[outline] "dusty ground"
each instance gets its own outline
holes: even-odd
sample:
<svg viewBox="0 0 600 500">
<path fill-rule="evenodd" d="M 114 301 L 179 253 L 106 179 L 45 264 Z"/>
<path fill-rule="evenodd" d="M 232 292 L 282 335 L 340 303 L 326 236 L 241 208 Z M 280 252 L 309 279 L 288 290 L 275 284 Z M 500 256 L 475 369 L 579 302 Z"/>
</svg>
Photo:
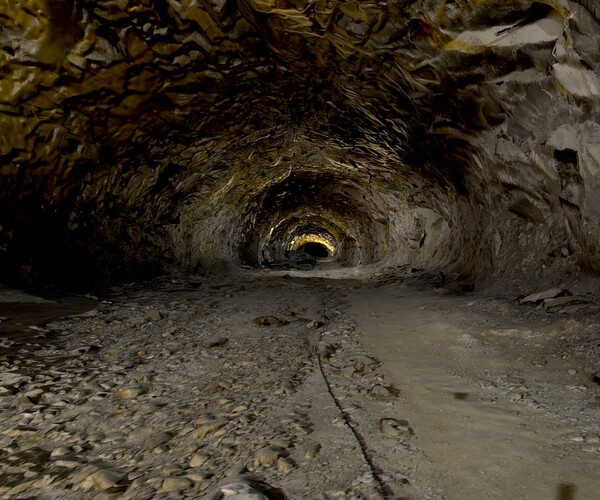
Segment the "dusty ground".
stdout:
<svg viewBox="0 0 600 500">
<path fill-rule="evenodd" d="M 211 498 L 222 486 L 233 483 L 260 486 L 259 479 L 293 499 L 343 498 L 478 499 L 597 499 L 600 488 L 600 318 L 595 305 L 557 307 L 549 311 L 537 304 L 520 305 L 515 298 L 476 294 L 451 295 L 398 283 L 375 287 L 350 281 L 249 275 L 236 278 L 156 281 L 114 289 L 104 297 L 46 297 L 46 302 L 11 290 L 0 290 L 0 497 L 5 498 Z"/>
</svg>

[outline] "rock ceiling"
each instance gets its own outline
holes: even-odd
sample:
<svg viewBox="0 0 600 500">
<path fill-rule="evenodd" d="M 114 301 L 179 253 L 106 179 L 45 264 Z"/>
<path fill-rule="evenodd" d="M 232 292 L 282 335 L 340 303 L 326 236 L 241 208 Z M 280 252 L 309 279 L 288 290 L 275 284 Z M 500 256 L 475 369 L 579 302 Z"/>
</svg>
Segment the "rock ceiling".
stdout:
<svg viewBox="0 0 600 500">
<path fill-rule="evenodd" d="M 191 270 L 260 265 L 266 248 L 282 259 L 290 242 L 314 231 L 339 243 L 339 265 L 380 269 L 420 268 L 481 277 L 534 269 L 549 256 L 562 255 L 598 272 L 600 195 L 600 130 L 598 106 L 600 95 L 600 8 L 594 0 L 402 0 L 373 3 L 294 0 L 24 0 L 0 3 L 0 261 L 4 275 L 33 280 L 82 273 L 119 275 L 169 269 Z"/>
</svg>

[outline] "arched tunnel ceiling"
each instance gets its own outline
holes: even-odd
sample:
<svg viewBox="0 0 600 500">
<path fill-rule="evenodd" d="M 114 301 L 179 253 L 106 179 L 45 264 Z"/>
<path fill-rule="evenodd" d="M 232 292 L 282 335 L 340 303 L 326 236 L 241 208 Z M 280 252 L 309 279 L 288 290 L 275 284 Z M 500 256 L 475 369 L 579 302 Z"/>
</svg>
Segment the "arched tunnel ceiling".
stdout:
<svg viewBox="0 0 600 500">
<path fill-rule="evenodd" d="M 561 255 L 597 272 L 600 203 L 599 190 L 600 9 L 593 0 L 524 0 L 343 2 L 294 0 L 161 1 L 97 0 L 25 0 L 0 5 L 0 67 L 0 258 L 5 276 L 44 280 L 89 270 L 91 274 L 261 266 L 266 251 L 284 255 L 296 229 L 320 222 L 325 234 L 339 239 L 340 267 L 363 265 L 376 270 L 404 268 L 435 269 L 479 279 L 534 270 L 549 256 Z"/>
</svg>

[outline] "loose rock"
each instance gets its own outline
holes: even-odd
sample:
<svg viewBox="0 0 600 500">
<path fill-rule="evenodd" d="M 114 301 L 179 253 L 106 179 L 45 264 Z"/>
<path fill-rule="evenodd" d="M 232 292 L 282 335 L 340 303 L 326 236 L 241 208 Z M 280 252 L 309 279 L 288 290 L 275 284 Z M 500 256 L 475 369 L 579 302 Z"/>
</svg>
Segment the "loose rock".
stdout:
<svg viewBox="0 0 600 500">
<path fill-rule="evenodd" d="M 529 295 L 520 300 L 520 304 L 533 304 L 541 302 L 546 299 L 557 297 L 562 294 L 566 293 L 565 289 L 559 288 L 552 288 L 547 290 L 546 290 Z"/>
<path fill-rule="evenodd" d="M 126 476 L 123 473 L 108 469 L 98 469 L 85 478 L 81 486 L 85 489 L 97 489 L 104 490 L 116 486 L 120 482 L 124 480 Z"/>
<path fill-rule="evenodd" d="M 389 400 L 394 398 L 398 395 L 399 391 L 392 386 L 384 386 L 380 384 L 377 384 L 371 388 L 368 393 L 368 397 L 372 399 L 379 400 Z"/>
<path fill-rule="evenodd" d="M 120 389 L 116 392 L 115 397 L 118 399 L 133 399 L 137 397 L 146 393 L 147 392 L 146 388 L 141 385 L 130 385 L 132 386 L 127 386 Z"/>
<path fill-rule="evenodd" d="M 321 444 L 319 443 L 312 443 L 307 447 L 305 452 L 304 454 L 304 458 L 309 461 L 314 459 L 321 449 Z"/>
<path fill-rule="evenodd" d="M 254 321 L 254 323 L 260 326 L 283 326 L 289 324 L 289 321 L 272 316 L 263 316 L 257 317 Z"/>
<path fill-rule="evenodd" d="M 279 449 L 272 447 L 266 447 L 256 451 L 254 454 L 254 459 L 257 464 L 265 466 L 271 466 L 275 464 L 281 455 L 281 451 Z"/>
<path fill-rule="evenodd" d="M 326 361 L 335 353 L 336 347 L 332 344 L 328 342 L 322 341 L 318 341 L 315 348 L 318 356 L 323 360 Z"/>
<path fill-rule="evenodd" d="M 189 463 L 189 467 L 193 468 L 200 467 L 206 463 L 209 459 L 210 457 L 207 455 L 201 453 L 197 453 L 190 459 Z"/>
<path fill-rule="evenodd" d="M 348 360 L 349 364 L 351 364 L 355 369 L 355 370 L 360 373 L 373 371 L 382 364 L 376 359 L 366 355 L 355 355 Z"/>
<path fill-rule="evenodd" d="M 163 314 L 158 310 L 149 310 L 147 313 L 147 318 L 154 321 L 158 321 L 162 319 L 163 319 Z"/>
<path fill-rule="evenodd" d="M 163 482 L 160 491 L 165 492 L 173 492 L 182 491 L 190 487 L 190 482 L 187 478 L 179 477 L 167 477 Z"/>
<path fill-rule="evenodd" d="M 277 460 L 277 467 L 278 471 L 282 473 L 287 475 L 295 469 L 295 464 L 290 460 L 286 458 L 282 457 Z"/>
<path fill-rule="evenodd" d="M 160 445 L 165 443 L 171 440 L 173 436 L 171 433 L 165 432 L 160 433 L 150 437 L 144 441 L 142 448 L 146 450 L 150 450 L 155 448 Z"/>
<path fill-rule="evenodd" d="M 581 304 L 593 302 L 593 298 L 582 296 L 565 296 L 563 297 L 551 298 L 543 300 L 544 307 L 548 309 L 556 307 L 562 307 L 573 304 Z"/>
<path fill-rule="evenodd" d="M 392 438 L 400 440 L 405 439 L 413 435 L 414 435 L 414 431 L 407 420 L 399 420 L 392 418 L 384 418 L 380 420 L 379 427 L 381 432 L 385 435 Z"/>
<path fill-rule="evenodd" d="M 203 341 L 201 344 L 203 348 L 212 348 L 221 346 L 225 345 L 228 341 L 228 338 L 224 337 L 213 337 Z"/>
<path fill-rule="evenodd" d="M 216 419 L 218 420 L 213 420 L 206 423 L 202 425 L 194 432 L 193 431 L 192 437 L 196 439 L 201 439 L 218 430 L 225 426 L 229 421 L 226 419 Z"/>
<path fill-rule="evenodd" d="M 68 446 L 66 447 L 60 447 L 56 448 L 51 452 L 50 456 L 54 458 L 57 457 L 62 457 L 66 456 L 71 455 L 74 453 L 74 449 L 72 447 Z"/>
<path fill-rule="evenodd" d="M 285 500 L 286 498 L 282 493 L 263 482 L 255 481 L 242 481 L 230 484 L 229 484 L 220 488 L 212 498 L 219 499 L 225 499 L 254 500 L 265 500 L 276 499 Z M 275 493 L 277 496 L 273 495 L 267 496 L 265 494 L 271 494 Z"/>
</svg>

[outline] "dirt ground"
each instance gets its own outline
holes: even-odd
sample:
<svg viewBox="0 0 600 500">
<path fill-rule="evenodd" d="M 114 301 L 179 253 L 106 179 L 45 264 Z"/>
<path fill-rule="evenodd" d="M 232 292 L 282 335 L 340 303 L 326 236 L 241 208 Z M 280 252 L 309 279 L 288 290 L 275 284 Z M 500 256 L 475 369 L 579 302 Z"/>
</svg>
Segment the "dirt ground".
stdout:
<svg viewBox="0 0 600 500">
<path fill-rule="evenodd" d="M 399 499 L 597 499 L 600 486 L 600 320 L 591 291 L 578 291 L 587 301 L 548 308 L 540 301 L 521 305 L 516 297 L 480 292 L 460 294 L 397 282 L 376 285 L 348 280 L 306 279 L 283 274 L 276 276 L 250 274 L 225 278 L 165 279 L 114 288 L 98 296 L 34 296 L 13 290 L 0 290 L 0 498 L 115 498 L 182 498 Z"/>
</svg>

